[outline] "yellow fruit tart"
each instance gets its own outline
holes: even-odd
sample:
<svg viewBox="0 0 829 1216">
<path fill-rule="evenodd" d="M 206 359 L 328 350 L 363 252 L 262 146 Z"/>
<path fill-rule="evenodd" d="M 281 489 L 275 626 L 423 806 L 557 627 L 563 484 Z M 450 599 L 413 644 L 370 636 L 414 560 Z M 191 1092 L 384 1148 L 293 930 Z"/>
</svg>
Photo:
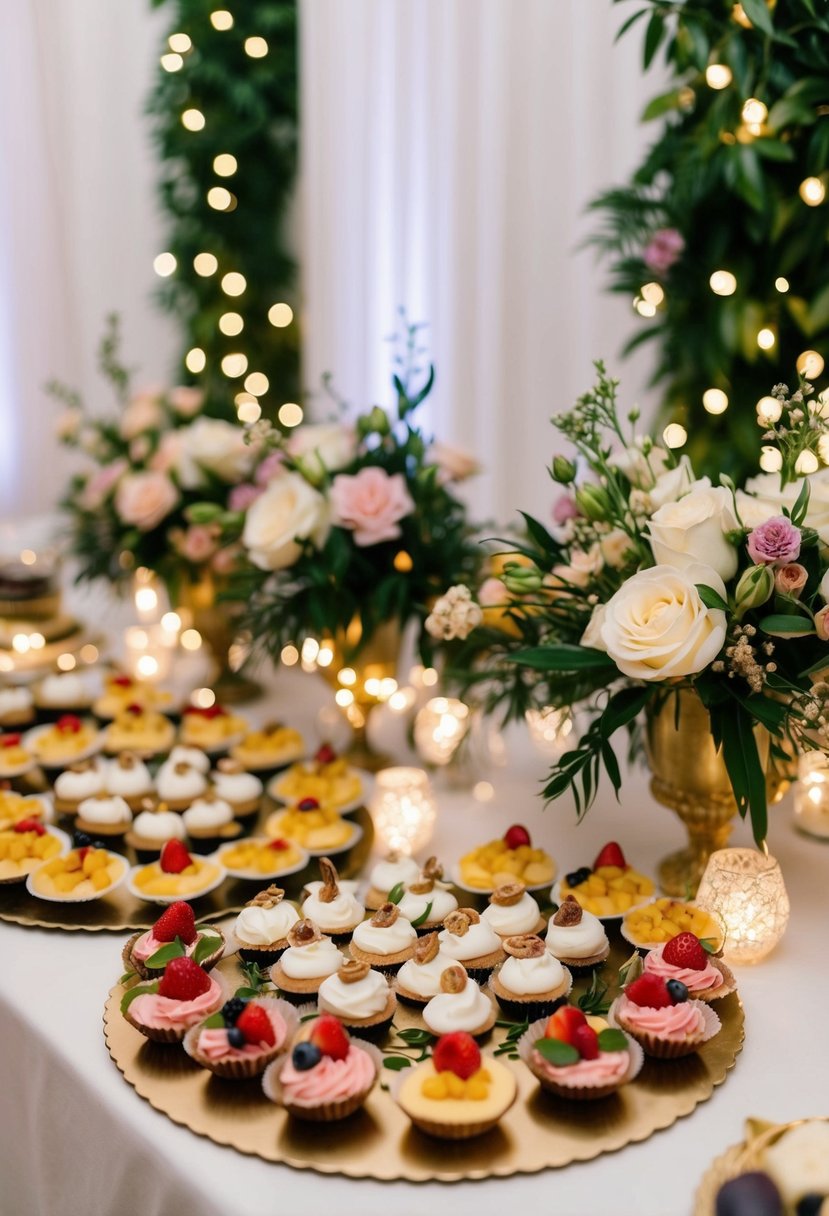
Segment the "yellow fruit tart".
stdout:
<svg viewBox="0 0 829 1216">
<path fill-rule="evenodd" d="M 269 722 L 259 730 L 248 732 L 241 741 L 232 748 L 230 754 L 246 771 L 258 771 L 274 769 L 295 762 L 304 755 L 306 747 L 305 742 L 300 732 L 279 722 Z"/>
<path fill-rule="evenodd" d="M 93 711 L 99 718 L 114 719 L 130 705 L 134 704 L 146 709 L 169 710 L 173 702 L 172 694 L 158 689 L 143 681 L 139 681 L 127 674 L 117 672 L 105 677 L 103 694 L 93 703 Z"/>
<path fill-rule="evenodd" d="M 722 948 L 724 937 L 722 928 L 710 913 L 692 903 L 663 896 L 629 913 L 622 919 L 621 934 L 633 945 L 642 950 L 647 950 L 670 941 L 681 933 L 691 932 L 696 938 L 705 941 L 715 953 Z"/>
<path fill-rule="evenodd" d="M 219 860 L 232 877 L 262 879 L 300 871 L 308 862 L 308 854 L 291 841 L 284 838 L 248 838 L 239 842 L 223 845 L 219 851 Z"/>
<path fill-rule="evenodd" d="M 427 1134 L 443 1139 L 458 1140 L 480 1135 L 493 1128 L 514 1103 L 517 1092 L 516 1078 L 511 1069 L 493 1058 L 483 1058 L 474 1037 L 464 1032 L 453 1032 L 441 1036 L 434 1045 L 432 1058 L 400 1074 L 392 1092 L 396 1102 L 414 1125 Z"/>
<path fill-rule="evenodd" d="M 191 855 L 181 840 L 173 839 L 164 844 L 158 861 L 133 868 L 129 884 L 131 892 L 139 898 L 158 903 L 170 903 L 175 901 L 196 899 L 215 889 L 225 879 L 224 867 L 211 857 Z"/>
<path fill-rule="evenodd" d="M 556 864 L 550 855 L 542 849 L 533 846 L 527 828 L 517 824 L 509 827 L 502 838 L 490 841 L 474 849 L 461 858 L 454 875 L 460 885 L 470 890 L 490 893 L 500 886 L 521 882 L 526 888 L 535 889 L 551 884 L 556 874 Z"/>
<path fill-rule="evenodd" d="M 314 799 L 321 804 L 341 812 L 355 809 L 362 803 L 365 793 L 365 783 L 359 770 L 349 766 L 344 757 L 338 757 L 331 745 L 323 744 L 318 750 L 312 760 L 292 765 L 286 772 L 272 781 L 268 788 L 269 794 L 277 800 L 294 806 L 307 799 Z"/>
<path fill-rule="evenodd" d="M 106 896 L 117 887 L 127 874 L 128 866 L 126 860 L 120 855 L 103 848 L 89 845 L 73 849 L 67 853 L 42 864 L 30 874 L 27 880 L 27 888 L 31 894 L 39 898 L 55 902 L 85 902 Z"/>
<path fill-rule="evenodd" d="M 175 740 L 175 729 L 171 721 L 162 714 L 154 710 L 149 710 L 136 703 L 132 703 L 119 713 L 105 732 L 105 750 L 110 753 L 117 753 L 126 750 L 134 753 L 154 755 L 169 751 Z"/>
<path fill-rule="evenodd" d="M 39 866 L 66 851 L 69 846 L 69 838 L 57 829 L 47 827 L 38 819 L 23 819 L 11 828 L 0 831 L 0 883 L 13 883 L 25 881 L 28 874 Z"/>
<path fill-rule="evenodd" d="M 48 803 L 42 798 L 38 796 L 26 796 L 12 790 L 0 789 L 0 831 L 10 828 L 22 820 L 35 820 L 45 823 L 50 817 L 50 808 Z"/>
<path fill-rule="evenodd" d="M 64 714 L 51 724 L 35 728 L 26 735 L 26 745 L 45 768 L 65 768 L 99 751 L 102 741 L 100 732 L 94 724 L 73 714 Z"/>
<path fill-rule="evenodd" d="M 569 895 L 574 895 L 583 910 L 601 919 L 619 917 L 650 899 L 655 893 L 655 885 L 652 880 L 629 865 L 618 843 L 609 841 L 600 851 L 591 867 L 585 866 L 568 873 L 557 885 L 553 892 L 553 899 L 559 904 Z"/>
<path fill-rule="evenodd" d="M 185 746 L 199 748 L 209 753 L 222 752 L 240 740 L 247 728 L 245 719 L 230 712 L 217 703 L 209 707 L 188 706 L 183 712 L 179 742 Z"/>
<path fill-rule="evenodd" d="M 10 778 L 21 775 L 34 767 L 37 761 L 32 753 L 24 744 L 21 734 L 16 732 L 0 734 L 0 778 Z"/>
<path fill-rule="evenodd" d="M 297 805 L 283 811 L 276 811 L 269 816 L 265 825 L 266 835 L 272 839 L 283 838 L 296 843 L 312 854 L 339 852 L 352 847 L 362 834 L 362 829 L 352 822 L 342 818 L 339 813 L 330 807 L 320 805 L 314 798 L 305 798 Z"/>
</svg>

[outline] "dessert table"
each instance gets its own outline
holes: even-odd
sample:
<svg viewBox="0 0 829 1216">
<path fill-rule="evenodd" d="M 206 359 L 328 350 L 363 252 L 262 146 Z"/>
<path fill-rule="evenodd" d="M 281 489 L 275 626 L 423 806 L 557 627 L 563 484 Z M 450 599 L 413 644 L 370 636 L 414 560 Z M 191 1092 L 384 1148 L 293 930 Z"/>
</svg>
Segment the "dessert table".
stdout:
<svg viewBox="0 0 829 1216">
<path fill-rule="evenodd" d="M 736 972 L 746 1020 L 745 1047 L 724 1084 L 689 1116 L 645 1141 L 591 1161 L 536 1175 L 451 1184 L 356 1181 L 270 1164 L 202 1139 L 157 1113 L 126 1084 L 106 1052 L 101 1015 L 108 991 L 120 974 L 123 934 L 44 931 L 0 923 L 0 1039 L 3 1065 L 0 1092 L 0 1211 L 4 1216 L 109 1216 L 114 1212 L 185 1216 L 266 1216 L 284 1211 L 353 1210 L 367 1216 L 424 1211 L 476 1216 L 506 1201 L 533 1211 L 554 1210 L 561 1216 L 601 1216 L 613 1196 L 616 1210 L 647 1216 L 683 1216 L 691 1211 L 694 1191 L 711 1159 L 742 1136 L 743 1121 L 749 1114 L 777 1120 L 827 1113 L 825 1069 L 815 1065 L 823 1050 L 811 1012 L 829 1005 L 829 975 L 820 965 L 829 874 L 829 848 L 794 832 L 788 800 L 773 810 L 769 844 L 782 866 L 793 905 L 789 930 L 781 945 L 763 964 Z M 438 787 L 440 810 L 433 849 L 448 865 L 473 845 L 501 834 L 508 823 L 523 822 L 565 869 L 590 860 L 605 840 L 618 838 L 632 862 L 646 871 L 683 839 L 679 822 L 650 798 L 645 770 L 631 772 L 618 805 L 607 787 L 581 825 L 569 799 L 545 810 L 536 793 L 546 763 L 521 731 L 509 731 L 506 765 L 485 774 L 495 790 L 490 801 L 478 801 L 470 791 Z M 280 712 L 309 731 L 328 696 L 321 679 L 283 670 L 248 714 L 254 720 Z M 748 830 L 740 823 L 734 840 L 748 844 Z M 462 1153 L 464 1148 L 446 1144 L 444 1153 Z"/>
</svg>

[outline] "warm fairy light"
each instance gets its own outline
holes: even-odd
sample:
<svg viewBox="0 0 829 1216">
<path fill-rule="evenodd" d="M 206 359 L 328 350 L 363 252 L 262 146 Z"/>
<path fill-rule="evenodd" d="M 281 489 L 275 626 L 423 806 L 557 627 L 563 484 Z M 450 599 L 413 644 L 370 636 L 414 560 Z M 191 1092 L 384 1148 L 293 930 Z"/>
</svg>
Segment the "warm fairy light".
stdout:
<svg viewBox="0 0 829 1216">
<path fill-rule="evenodd" d="M 339 689 L 335 695 L 335 703 L 342 708 L 346 708 L 353 704 L 354 700 L 354 693 L 348 689 Z"/>
<path fill-rule="evenodd" d="M 245 277 L 241 273 L 231 271 L 223 276 L 221 283 L 222 290 L 228 295 L 233 297 L 242 295 L 246 289 L 247 283 Z"/>
<path fill-rule="evenodd" d="M 310 637 L 306 637 L 303 642 L 300 653 L 303 664 L 311 664 L 315 663 L 319 650 L 319 643 L 317 639 Z"/>
<path fill-rule="evenodd" d="M 73 670 L 76 666 L 76 660 L 75 656 L 69 653 L 63 653 L 57 657 L 56 663 L 59 669 L 64 672 Z"/>
<path fill-rule="evenodd" d="M 23 633 L 18 633 L 12 636 L 12 649 L 19 654 L 26 654 L 30 649 L 30 640 L 28 635 Z"/>
<path fill-rule="evenodd" d="M 224 187 L 214 186 L 209 189 L 206 196 L 209 206 L 216 210 L 223 211 L 232 210 L 235 199 L 232 193 Z"/>
<path fill-rule="evenodd" d="M 186 355 L 184 360 L 186 368 L 193 373 L 198 373 L 204 370 L 206 363 L 206 356 L 203 349 L 196 347 L 189 350 Z"/>
<path fill-rule="evenodd" d="M 210 15 L 210 21 L 214 28 L 219 31 L 226 31 L 232 28 L 234 23 L 234 19 L 232 13 L 227 10 L 215 10 Z"/>
<path fill-rule="evenodd" d="M 741 116 L 744 122 L 749 125 L 761 125 L 766 121 L 768 114 L 768 110 L 765 104 L 757 98 L 749 98 L 744 103 L 741 112 Z"/>
<path fill-rule="evenodd" d="M 294 666 L 299 660 L 299 651 L 294 645 L 288 644 L 282 648 L 280 656 L 281 662 L 286 666 Z"/>
<path fill-rule="evenodd" d="M 216 156 L 213 161 L 213 167 L 214 171 L 218 176 L 227 177 L 231 176 L 237 172 L 238 164 L 236 157 L 228 153 L 221 153 Z"/>
<path fill-rule="evenodd" d="M 274 327 L 281 328 L 289 326 L 293 319 L 293 310 L 287 303 L 277 303 L 272 305 L 268 312 L 268 318 L 270 322 Z"/>
<path fill-rule="evenodd" d="M 253 400 L 251 401 L 244 401 L 238 405 L 237 412 L 237 416 L 239 421 L 245 424 L 251 424 L 257 422 L 261 416 L 262 412 L 261 407 L 257 401 Z"/>
<path fill-rule="evenodd" d="M 824 369 L 824 359 L 818 351 L 812 350 L 806 350 L 800 354 L 796 362 L 797 371 L 808 380 L 814 380 L 820 376 Z"/>
<path fill-rule="evenodd" d="M 569 745 L 568 740 L 574 729 L 572 714 L 568 708 L 556 708 L 549 706 L 540 709 L 531 708 L 526 711 L 525 716 L 531 739 L 540 752 L 550 757 L 560 757 Z"/>
<path fill-rule="evenodd" d="M 658 306 L 664 301 L 665 295 L 663 287 L 658 282 L 649 282 L 642 286 L 640 293 L 644 301 L 653 306 Z"/>
<path fill-rule="evenodd" d="M 190 651 L 195 651 L 201 648 L 202 644 L 202 635 L 196 630 L 191 628 L 183 631 L 180 640 L 183 648 Z"/>
<path fill-rule="evenodd" d="M 709 279 L 709 284 L 713 292 L 720 296 L 730 296 L 735 292 L 737 285 L 737 280 L 733 273 L 725 270 L 716 270 L 711 275 Z"/>
<path fill-rule="evenodd" d="M 291 402 L 286 402 L 280 408 L 277 416 L 280 423 L 287 428 L 291 428 L 298 425 L 302 422 L 304 414 L 302 408 L 299 404 Z"/>
<path fill-rule="evenodd" d="M 377 772 L 369 808 L 376 837 L 386 851 L 393 851 L 409 856 L 425 848 L 432 836 L 437 815 L 437 807 L 428 776 L 424 770 L 413 767 L 392 767 Z"/>
<path fill-rule="evenodd" d="M 244 391 L 240 391 L 234 395 L 234 403 L 237 408 L 242 405 L 247 404 L 257 404 L 256 399 L 253 395 Z"/>
<path fill-rule="evenodd" d="M 637 296 L 633 303 L 635 309 L 639 315 L 648 318 L 652 318 L 656 313 L 656 306 Z"/>
<path fill-rule="evenodd" d="M 136 664 L 136 674 L 142 677 L 148 678 L 158 674 L 159 665 L 157 660 L 153 655 L 145 654 L 138 657 Z"/>
<path fill-rule="evenodd" d="M 158 595 L 156 591 L 153 587 L 143 586 L 137 589 L 135 593 L 135 605 L 137 610 L 142 617 L 152 613 L 157 609 L 158 603 Z"/>
<path fill-rule="evenodd" d="M 126 645 L 129 650 L 142 650 L 147 648 L 149 644 L 149 635 L 145 629 L 133 626 L 126 628 L 124 636 Z"/>
<path fill-rule="evenodd" d="M 182 624 L 181 617 L 175 612 L 171 611 L 163 614 L 160 621 L 161 628 L 167 633 L 175 636 L 181 628 Z"/>
<path fill-rule="evenodd" d="M 782 938 L 788 923 L 790 908 L 789 900 L 778 861 L 766 853 L 747 848 L 728 848 L 715 851 L 711 854 L 696 895 L 696 905 L 706 909 L 723 928 L 725 935 L 723 951 L 726 962 L 737 964 L 757 963 L 767 956 Z"/>
<path fill-rule="evenodd" d="M 181 55 L 177 53 L 165 53 L 160 58 L 160 63 L 163 70 L 173 73 L 178 71 L 183 67 L 184 61 Z"/>
<path fill-rule="evenodd" d="M 218 260 L 212 253 L 206 252 L 200 252 L 193 258 L 193 265 L 196 273 L 203 277 L 208 277 L 214 274 L 218 268 Z"/>
<path fill-rule="evenodd" d="M 394 569 L 399 572 L 404 573 L 409 573 L 413 568 L 413 561 L 410 554 L 404 550 L 400 550 L 395 555 L 393 562 Z"/>
<path fill-rule="evenodd" d="M 677 449 L 683 446 L 686 442 L 688 437 L 686 428 L 678 423 L 669 423 L 663 430 L 662 437 L 665 444 L 669 449 Z"/>
<path fill-rule="evenodd" d="M 45 639 L 44 635 L 38 632 L 34 632 L 29 635 L 29 643 L 32 650 L 39 650 L 45 648 Z"/>
<path fill-rule="evenodd" d="M 705 79 L 709 87 L 715 90 L 721 90 L 727 87 L 731 83 L 733 76 L 730 68 L 724 64 L 714 63 L 707 66 L 705 73 Z"/>
<path fill-rule="evenodd" d="M 397 713 L 402 713 L 411 708 L 414 703 L 416 696 L 414 689 L 409 688 L 405 689 L 399 689 L 393 693 L 389 699 L 388 704 L 390 709 Z"/>
<path fill-rule="evenodd" d="M 238 352 L 232 352 L 224 356 L 221 361 L 221 368 L 223 373 L 230 378 L 237 378 L 243 375 L 247 369 L 248 363 L 247 357 L 244 353 Z"/>
<path fill-rule="evenodd" d="M 79 656 L 84 663 L 93 664 L 97 662 L 99 658 L 99 650 L 95 645 L 88 643 L 83 646 L 79 652 Z"/>
<path fill-rule="evenodd" d="M 241 315 L 236 312 L 228 312 L 220 316 L 218 326 L 221 332 L 228 336 L 236 336 L 244 329 L 244 321 Z"/>
<path fill-rule="evenodd" d="M 820 178 L 811 176 L 803 180 L 799 187 L 799 194 L 803 202 L 810 206 L 818 206 L 824 201 L 826 194 L 826 189 Z"/>
<path fill-rule="evenodd" d="M 201 111 L 195 108 L 189 108 L 182 113 L 181 120 L 182 124 L 187 130 L 195 132 L 201 131 L 205 126 L 205 116 Z"/>
<path fill-rule="evenodd" d="M 772 425 L 778 421 L 782 415 L 782 405 L 780 401 L 773 397 L 769 396 L 765 396 L 758 400 L 756 407 L 757 416 L 759 424 L 766 427 Z"/>
<path fill-rule="evenodd" d="M 357 675 L 355 669 L 348 667 L 344 667 L 339 672 L 337 677 L 339 683 L 345 686 L 351 686 L 355 684 L 357 680 Z"/>
<path fill-rule="evenodd" d="M 190 698 L 191 703 L 196 707 L 206 709 L 212 707 L 216 702 L 216 693 L 210 688 L 206 687 L 202 687 L 194 690 Z"/>
<path fill-rule="evenodd" d="M 37 560 L 37 556 L 36 552 L 30 549 L 22 549 L 19 555 L 19 559 L 22 564 L 26 566 L 36 565 Z"/>
<path fill-rule="evenodd" d="M 439 675 L 436 669 L 429 667 L 423 669 L 421 676 L 421 681 L 423 686 L 428 687 L 434 686 L 438 683 Z"/>
<path fill-rule="evenodd" d="M 487 802 L 493 799 L 495 792 L 494 786 L 489 781 L 479 781 L 474 786 L 472 790 L 472 796 L 476 801 Z"/>
<path fill-rule="evenodd" d="M 188 34 L 182 33 L 174 33 L 168 37 L 168 44 L 171 50 L 179 54 L 186 54 L 192 47 L 192 41 Z"/>
<path fill-rule="evenodd" d="M 426 762 L 439 766 L 448 765 L 470 726 L 470 708 L 457 698 L 435 697 L 428 701 L 416 715 L 413 732 L 415 745 L 420 755 Z"/>
<path fill-rule="evenodd" d="M 11 656 L 1 651 L 0 652 L 0 671 L 5 672 L 10 672 L 14 670 L 15 666 L 15 661 Z"/>
<path fill-rule="evenodd" d="M 728 396 L 723 390 L 716 388 L 710 388 L 705 390 L 702 396 L 703 405 L 705 409 L 709 414 L 716 415 L 722 414 L 727 408 L 729 403 Z"/>
<path fill-rule="evenodd" d="M 829 758 L 821 749 L 800 754 L 798 762 L 798 779 L 794 787 L 794 821 L 797 828 L 805 833 L 822 838 L 829 838 Z"/>
<path fill-rule="evenodd" d="M 769 446 L 765 446 L 761 448 L 761 453 L 759 462 L 761 469 L 765 472 L 779 472 L 783 466 L 783 458 L 781 452 L 776 448 Z"/>
<path fill-rule="evenodd" d="M 738 24 L 747 29 L 752 28 L 752 24 L 744 10 L 742 3 L 737 2 L 732 6 L 732 19 Z"/>
<path fill-rule="evenodd" d="M 788 279 L 782 276 L 780 276 L 775 279 L 775 287 L 779 293 L 785 293 L 789 291 L 790 285 Z"/>
<path fill-rule="evenodd" d="M 269 381 L 267 376 L 261 372 L 252 372 L 245 378 L 245 389 L 254 396 L 261 396 L 268 392 L 269 385 Z"/>
<path fill-rule="evenodd" d="M 162 277 L 168 277 L 174 273 L 177 267 L 177 258 L 170 252 L 163 252 L 156 256 L 153 262 L 153 268 L 156 274 Z"/>
<path fill-rule="evenodd" d="M 268 44 L 265 38 L 258 36 L 252 36 L 245 39 L 244 47 L 246 54 L 252 58 L 264 58 L 268 53 Z"/>
<path fill-rule="evenodd" d="M 757 345 L 764 350 L 769 350 L 774 347 L 776 339 L 774 331 L 768 327 L 763 327 L 758 331 L 757 338 Z"/>
<path fill-rule="evenodd" d="M 803 476 L 807 476 L 817 471 L 819 467 L 819 460 L 816 454 L 810 450 L 804 450 L 799 455 L 795 463 L 795 472 Z"/>
<path fill-rule="evenodd" d="M 319 666 L 324 668 L 330 666 L 334 658 L 334 650 L 330 643 L 326 642 L 321 644 L 318 652 L 316 661 Z"/>
</svg>

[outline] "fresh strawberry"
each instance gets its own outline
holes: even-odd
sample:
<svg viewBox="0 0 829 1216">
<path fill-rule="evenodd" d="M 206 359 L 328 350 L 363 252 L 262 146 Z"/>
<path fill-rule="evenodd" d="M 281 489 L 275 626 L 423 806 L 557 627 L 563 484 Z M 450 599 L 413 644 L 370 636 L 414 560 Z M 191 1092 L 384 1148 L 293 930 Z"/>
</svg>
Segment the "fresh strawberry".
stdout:
<svg viewBox="0 0 829 1216">
<path fill-rule="evenodd" d="M 323 1014 L 313 1022 L 309 1041 L 317 1046 L 322 1054 L 336 1060 L 345 1059 L 348 1054 L 350 1044 L 347 1033 L 338 1018 L 328 1014 Z"/>
<path fill-rule="evenodd" d="M 315 798 L 309 797 L 300 801 L 297 805 L 297 809 L 301 811 L 309 811 L 318 809 L 320 805 L 319 801 Z"/>
<path fill-rule="evenodd" d="M 624 869 L 629 868 L 620 845 L 616 842 L 609 842 L 602 849 L 596 858 L 593 864 L 594 870 L 602 866 L 612 866 Z"/>
<path fill-rule="evenodd" d="M 696 970 L 704 970 L 707 964 L 708 957 L 698 938 L 693 933 L 685 931 L 678 934 L 664 945 L 662 952 L 662 957 L 664 961 L 674 966 Z"/>
<path fill-rule="evenodd" d="M 279 852 L 289 850 L 291 846 L 289 841 L 283 838 L 277 838 L 270 842 L 268 847 L 272 850 Z"/>
<path fill-rule="evenodd" d="M 337 758 L 337 753 L 329 743 L 323 743 L 315 754 L 314 759 L 318 765 L 327 765 L 333 763 Z"/>
<path fill-rule="evenodd" d="M 572 1034 L 572 1045 L 576 1048 L 583 1059 L 589 1060 L 596 1059 L 599 1055 L 598 1035 L 594 1029 L 585 1022 L 585 1024 L 576 1026 Z"/>
<path fill-rule="evenodd" d="M 246 1043 L 257 1045 L 265 1043 L 271 1046 L 275 1046 L 275 1033 L 273 1025 L 264 1008 L 254 1003 L 249 1003 L 238 1017 L 235 1024 L 237 1029 L 242 1031 Z"/>
<path fill-rule="evenodd" d="M 433 1064 L 436 1072 L 449 1071 L 465 1081 L 481 1068 L 481 1052 L 473 1037 L 465 1032 L 454 1032 L 440 1036 L 433 1050 Z"/>
<path fill-rule="evenodd" d="M 545 1037 L 557 1039 L 575 1046 L 574 1035 L 577 1028 L 586 1024 L 585 1014 L 578 1007 L 570 1005 L 564 1005 L 551 1015 L 545 1028 Z"/>
<path fill-rule="evenodd" d="M 193 715 L 201 717 L 207 720 L 212 720 L 222 716 L 226 716 L 227 711 L 217 703 L 209 707 L 203 707 L 191 705 L 187 706 L 183 712 L 187 715 Z"/>
<path fill-rule="evenodd" d="M 16 747 L 20 745 L 22 737 L 20 733 L 12 733 L 3 735 L 0 739 L 0 746 L 7 748 Z"/>
<path fill-rule="evenodd" d="M 125 712 L 133 716 L 138 716 L 144 713 L 144 709 L 143 706 L 137 703 L 130 703 L 126 708 Z"/>
<path fill-rule="evenodd" d="M 80 718 L 72 714 L 64 714 L 59 717 L 56 723 L 56 727 L 59 732 L 67 734 L 76 734 L 80 732 L 82 728 L 82 723 Z"/>
<path fill-rule="evenodd" d="M 128 675 L 121 674 L 123 675 L 114 676 L 111 682 L 115 687 L 126 688 L 131 688 L 133 685 L 133 679 Z"/>
<path fill-rule="evenodd" d="M 38 820 L 29 818 L 17 822 L 14 826 L 14 831 L 19 833 L 34 832 L 39 836 L 46 834 L 46 830 L 43 824 Z"/>
<path fill-rule="evenodd" d="M 158 995 L 184 1001 L 193 1000 L 207 991 L 211 985 L 210 976 L 189 957 L 183 956 L 174 958 L 167 963 L 162 977 L 159 983 Z"/>
<path fill-rule="evenodd" d="M 153 934 L 157 940 L 164 942 L 173 942 L 177 936 L 186 944 L 192 944 L 197 938 L 194 913 L 190 905 L 183 901 L 177 901 L 169 906 L 153 926 Z"/>
<path fill-rule="evenodd" d="M 531 838 L 527 829 L 521 825 L 516 824 L 508 828 L 504 836 L 504 842 L 509 849 L 516 849 L 522 846 L 529 846 L 531 843 Z"/>
<path fill-rule="evenodd" d="M 183 843 L 176 838 L 165 842 L 160 855 L 160 868 L 164 873 L 178 874 L 192 864 L 192 859 Z"/>
<path fill-rule="evenodd" d="M 652 974 L 646 972 L 626 987 L 625 994 L 633 1003 L 641 1007 L 656 1008 L 662 1008 L 670 1006 L 674 1003 L 667 989 L 665 980 Z"/>
</svg>

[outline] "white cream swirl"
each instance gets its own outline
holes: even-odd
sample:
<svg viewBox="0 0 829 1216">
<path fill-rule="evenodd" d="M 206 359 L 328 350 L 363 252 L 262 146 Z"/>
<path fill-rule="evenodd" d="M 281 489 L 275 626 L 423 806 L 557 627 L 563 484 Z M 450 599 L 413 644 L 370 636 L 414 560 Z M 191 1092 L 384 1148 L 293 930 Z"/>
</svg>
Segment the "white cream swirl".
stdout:
<svg viewBox="0 0 829 1216">
<path fill-rule="evenodd" d="M 413 923 L 424 915 L 431 904 L 427 922 L 432 924 L 443 920 L 448 913 L 457 909 L 458 905 L 457 901 L 451 893 L 439 887 L 435 886 L 431 892 L 419 894 L 406 890 L 398 904 L 400 914 Z"/>
<path fill-rule="evenodd" d="M 464 962 L 501 950 L 501 940 L 489 924 L 482 920 L 470 925 L 466 934 L 458 936 L 445 929 L 439 933 L 440 949 L 454 960 Z"/>
<path fill-rule="evenodd" d="M 195 800 L 183 815 L 183 821 L 187 831 L 220 828 L 231 822 L 233 818 L 233 813 L 229 804 L 219 799 L 209 800 L 200 798 Z"/>
<path fill-rule="evenodd" d="M 354 1019 L 363 1019 L 372 1017 L 382 1012 L 388 1003 L 389 987 L 387 980 L 378 971 L 370 970 L 365 977 L 353 983 L 345 983 L 337 974 L 333 974 L 324 980 L 320 986 L 318 996 L 318 1006 L 320 1010 L 342 1017 Z"/>
<path fill-rule="evenodd" d="M 319 940 L 300 947 L 289 947 L 280 958 L 280 965 L 285 975 L 292 979 L 312 979 L 332 975 L 338 971 L 345 957 L 329 937 L 323 937 Z"/>
<path fill-rule="evenodd" d="M 128 824 L 132 822 L 132 812 L 124 799 L 119 796 L 103 797 L 94 797 L 81 801 L 78 808 L 78 814 L 83 820 L 92 824 L 109 825 Z"/>
<path fill-rule="evenodd" d="M 156 787 L 159 797 L 165 801 L 193 800 L 204 794 L 207 788 L 207 781 L 204 775 L 191 766 L 178 763 L 174 765 L 167 761 L 158 771 L 156 778 Z"/>
<path fill-rule="evenodd" d="M 455 961 L 439 950 L 437 955 L 427 963 L 417 964 L 413 958 L 405 962 L 398 972 L 398 981 L 403 988 L 416 995 L 425 998 L 431 998 L 436 996 L 441 992 L 440 979 L 443 972 L 447 967 L 455 965 Z"/>
<path fill-rule="evenodd" d="M 330 903 L 323 902 L 316 893 L 308 896 L 302 904 L 302 916 L 312 920 L 325 932 L 333 932 L 350 929 L 359 923 L 364 917 L 365 909 L 351 892 L 340 889 L 339 893 Z"/>
<path fill-rule="evenodd" d="M 285 939 L 290 928 L 300 917 L 293 904 L 284 900 L 270 907 L 252 906 L 243 908 L 237 918 L 234 929 L 235 934 L 241 943 L 265 946 Z"/>
<path fill-rule="evenodd" d="M 170 839 L 183 839 L 185 835 L 185 827 L 181 816 L 173 812 L 167 811 L 143 811 L 134 819 L 133 828 L 134 835 L 148 841 L 157 842 L 164 842 Z"/>
<path fill-rule="evenodd" d="M 94 768 L 78 771 L 66 770 L 57 777 L 54 788 L 56 796 L 61 800 L 72 801 L 78 801 L 89 798 L 104 791 L 105 787 L 105 778 L 104 773 Z"/>
<path fill-rule="evenodd" d="M 429 1029 L 435 1034 L 444 1034 L 460 1031 L 472 1032 L 478 1030 L 490 1019 L 492 1012 L 492 1003 L 475 982 L 469 981 L 460 993 L 438 993 L 423 1009 L 423 1019 Z"/>
<path fill-rule="evenodd" d="M 352 940 L 354 945 L 367 953 L 383 956 L 397 954 L 412 946 L 417 939 L 417 932 L 408 920 L 399 916 L 393 924 L 384 927 L 373 925 L 370 920 L 363 921 L 355 929 Z"/>
<path fill-rule="evenodd" d="M 420 873 L 420 868 L 417 862 L 411 857 L 402 857 L 396 860 L 384 859 L 375 864 L 370 874 L 369 881 L 370 887 L 386 895 L 399 883 L 406 883 L 416 882 Z"/>
<path fill-rule="evenodd" d="M 216 771 L 211 774 L 211 780 L 216 794 L 230 803 L 244 803 L 262 796 L 264 788 L 263 784 L 259 778 L 252 774 L 244 772 L 236 773 L 224 773 L 220 771 Z"/>
<path fill-rule="evenodd" d="M 341 893 L 345 892 L 356 896 L 357 891 L 360 884 L 355 880 L 338 879 L 337 883 L 338 888 Z M 304 884 L 304 891 L 306 896 L 317 895 L 325 884 L 322 880 L 312 880 Z"/>
<path fill-rule="evenodd" d="M 129 766 L 121 766 L 118 761 L 110 762 L 107 767 L 105 781 L 107 791 L 112 794 L 116 794 L 123 797 L 136 797 L 150 792 L 152 788 L 152 778 L 146 765 L 141 761 L 137 759 Z"/>
<path fill-rule="evenodd" d="M 482 914 L 482 919 L 498 934 L 503 937 L 535 932 L 539 921 L 540 911 L 538 903 L 526 890 L 517 903 L 510 905 L 491 903 Z"/>
<path fill-rule="evenodd" d="M 589 957 L 602 952 L 608 946 L 608 939 L 601 921 L 593 914 L 583 910 L 581 922 L 568 926 L 554 925 L 552 918 L 547 926 L 546 943 L 547 950 L 554 956 L 565 960 Z"/>
<path fill-rule="evenodd" d="M 508 957 L 498 972 L 498 978 L 505 989 L 517 995 L 530 995 L 555 991 L 563 986 L 567 978 L 565 970 L 557 959 L 546 950 L 540 957 L 524 958 Z"/>
<path fill-rule="evenodd" d="M 0 689 L 0 719 L 8 714 L 28 711 L 32 707 L 33 699 L 31 691 L 24 687 L 11 687 Z"/>
<path fill-rule="evenodd" d="M 88 704 L 91 700 L 91 692 L 88 684 L 82 675 L 75 673 L 48 675 L 39 684 L 38 695 L 41 704 L 62 707 L 74 707 Z"/>
<path fill-rule="evenodd" d="M 205 776 L 209 771 L 211 762 L 209 757 L 200 749 L 179 744 L 173 747 L 166 763 L 172 766 L 178 763 L 187 763 Z"/>
</svg>

